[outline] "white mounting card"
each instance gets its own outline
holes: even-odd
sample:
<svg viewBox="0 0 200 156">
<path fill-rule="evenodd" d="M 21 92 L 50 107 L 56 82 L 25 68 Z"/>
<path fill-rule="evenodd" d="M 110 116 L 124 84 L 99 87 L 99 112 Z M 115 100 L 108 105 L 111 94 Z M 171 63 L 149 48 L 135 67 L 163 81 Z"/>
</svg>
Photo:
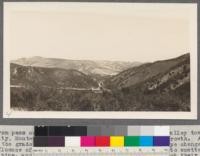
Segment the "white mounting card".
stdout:
<svg viewBox="0 0 200 156">
<path fill-rule="evenodd" d="M 3 114 L 4 118 L 41 118 L 108 119 L 197 119 L 197 113 L 197 3 L 114 3 L 48 2 L 4 2 L 3 41 L 3 49 L 4 83 Z"/>
</svg>

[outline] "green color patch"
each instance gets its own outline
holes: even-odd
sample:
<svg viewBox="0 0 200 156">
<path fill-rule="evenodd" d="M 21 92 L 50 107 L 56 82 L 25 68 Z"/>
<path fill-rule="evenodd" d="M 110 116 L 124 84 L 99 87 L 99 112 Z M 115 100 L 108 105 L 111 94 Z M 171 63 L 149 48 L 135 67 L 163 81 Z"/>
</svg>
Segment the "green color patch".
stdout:
<svg viewBox="0 0 200 156">
<path fill-rule="evenodd" d="M 139 136 L 125 136 L 124 139 L 124 146 L 139 146 L 139 141 L 140 143 L 139 139 Z"/>
</svg>

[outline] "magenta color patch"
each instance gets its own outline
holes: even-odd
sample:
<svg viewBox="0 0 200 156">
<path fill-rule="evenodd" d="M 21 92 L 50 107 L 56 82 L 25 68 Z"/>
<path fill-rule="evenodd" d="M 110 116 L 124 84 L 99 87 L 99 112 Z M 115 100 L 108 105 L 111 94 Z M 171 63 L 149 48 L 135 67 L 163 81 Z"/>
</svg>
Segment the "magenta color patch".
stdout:
<svg viewBox="0 0 200 156">
<path fill-rule="evenodd" d="M 95 146 L 95 137 L 93 136 L 81 136 L 81 146 L 84 147 L 91 147 Z"/>
</svg>

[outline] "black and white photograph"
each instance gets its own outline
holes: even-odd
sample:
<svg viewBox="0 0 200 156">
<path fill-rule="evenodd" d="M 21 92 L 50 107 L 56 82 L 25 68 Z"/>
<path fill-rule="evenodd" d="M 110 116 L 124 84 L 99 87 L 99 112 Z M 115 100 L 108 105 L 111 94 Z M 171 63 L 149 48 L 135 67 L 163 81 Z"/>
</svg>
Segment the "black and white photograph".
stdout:
<svg viewBox="0 0 200 156">
<path fill-rule="evenodd" d="M 56 117 L 73 118 L 157 118 L 196 119 L 197 97 L 197 4 L 190 4 L 126 3 L 106 3 L 38 2 L 33 3 L 29 2 L 6 2 L 4 5 L 4 117 L 11 117 L 36 118 L 44 116 L 44 118 Z"/>
</svg>

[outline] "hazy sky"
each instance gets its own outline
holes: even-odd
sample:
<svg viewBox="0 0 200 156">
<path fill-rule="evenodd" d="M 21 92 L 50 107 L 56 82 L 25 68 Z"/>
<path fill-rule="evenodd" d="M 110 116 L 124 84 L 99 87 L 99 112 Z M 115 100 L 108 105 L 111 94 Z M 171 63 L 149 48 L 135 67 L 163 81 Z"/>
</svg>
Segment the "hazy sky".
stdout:
<svg viewBox="0 0 200 156">
<path fill-rule="evenodd" d="M 191 51 L 192 39 L 195 35 L 194 33 L 196 18 L 196 8 L 195 4 L 140 4 L 122 3 L 118 4 L 110 3 L 44 3 L 29 3 L 19 2 L 21 3 L 7 2 L 4 7 L 4 52 L 9 54 L 10 59 L 15 59 L 23 57 L 27 57 L 38 56 L 55 58 L 78 59 L 112 60 L 131 61 L 139 61 L 144 62 L 172 58 Z"/>
</svg>

